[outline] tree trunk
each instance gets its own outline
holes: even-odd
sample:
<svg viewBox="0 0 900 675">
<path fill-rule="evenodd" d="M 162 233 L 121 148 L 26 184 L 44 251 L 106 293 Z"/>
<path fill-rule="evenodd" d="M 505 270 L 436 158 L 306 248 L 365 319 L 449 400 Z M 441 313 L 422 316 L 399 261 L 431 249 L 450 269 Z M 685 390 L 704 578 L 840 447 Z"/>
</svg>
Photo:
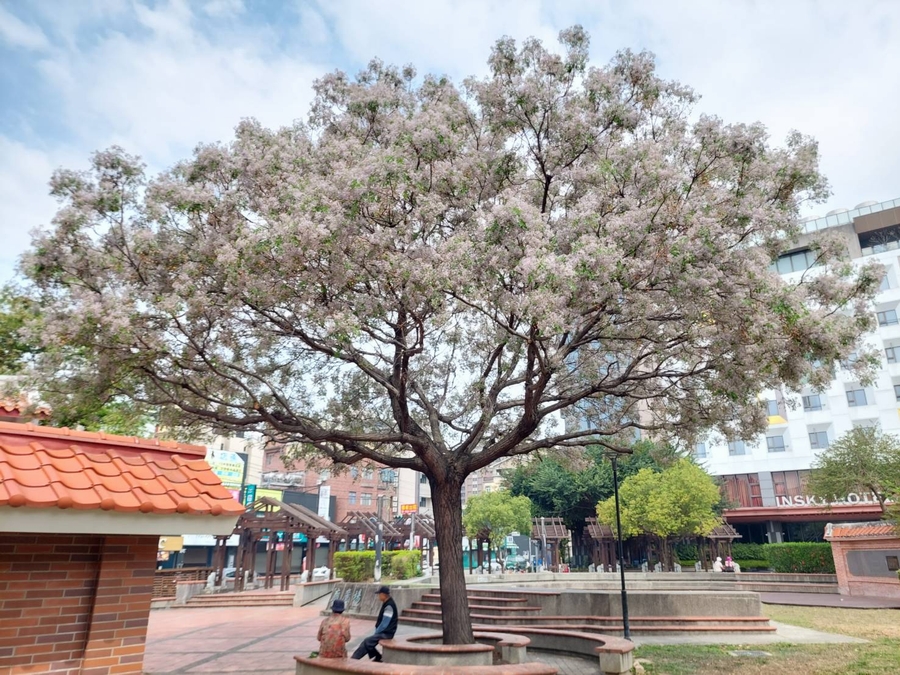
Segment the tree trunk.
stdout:
<svg viewBox="0 0 900 675">
<path fill-rule="evenodd" d="M 467 598 L 467 592 L 463 567 L 463 557 L 462 542 L 463 537 L 461 491 L 462 483 L 453 481 L 440 484 L 432 480 L 432 489 L 434 504 L 435 531 L 440 554 L 439 574 L 444 644 L 474 644 L 474 640 Z"/>
</svg>

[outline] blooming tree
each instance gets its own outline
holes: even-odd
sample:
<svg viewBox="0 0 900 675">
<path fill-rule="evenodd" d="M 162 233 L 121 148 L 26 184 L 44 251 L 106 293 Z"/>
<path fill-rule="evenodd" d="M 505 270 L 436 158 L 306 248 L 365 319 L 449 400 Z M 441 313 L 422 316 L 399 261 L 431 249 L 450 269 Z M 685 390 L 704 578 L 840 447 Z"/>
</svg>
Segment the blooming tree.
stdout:
<svg viewBox="0 0 900 675">
<path fill-rule="evenodd" d="M 68 381 L 67 400 L 106 389 L 167 411 L 167 424 L 203 424 L 227 430 L 255 429 L 343 465 L 365 460 L 423 472 L 431 483 L 442 564 L 440 576 L 446 642 L 472 642 L 463 575 L 460 489 L 466 476 L 502 457 L 588 443 L 614 447 L 635 428 L 660 438 L 715 427 L 732 436 L 756 433 L 766 422 L 755 395 L 764 386 L 828 381 L 831 368 L 811 365 L 845 358 L 871 322 L 866 303 L 879 284 L 879 271 L 829 263 L 833 247 L 820 247 L 822 266 L 792 285 L 766 269 L 798 231 L 798 208 L 826 194 L 815 143 L 797 133 L 773 147 L 762 125 L 729 125 L 714 117 L 692 116 L 693 91 L 656 75 L 651 54 L 622 52 L 603 68 L 588 66 L 588 36 L 578 27 L 561 32 L 562 54 L 552 53 L 537 40 L 497 42 L 489 57 L 490 75 L 459 84 L 374 62 L 354 79 L 338 72 L 317 81 L 309 122 L 273 131 L 245 120 L 230 143 L 198 147 L 193 157 L 150 179 L 138 160 L 118 148 L 96 153 L 90 172 L 58 171 L 51 190 L 62 202 L 51 229 L 37 235 L 21 266 L 42 303 L 42 372 Z M 56 346 L 81 345 L 78 362 L 61 362 Z"/>
</svg>

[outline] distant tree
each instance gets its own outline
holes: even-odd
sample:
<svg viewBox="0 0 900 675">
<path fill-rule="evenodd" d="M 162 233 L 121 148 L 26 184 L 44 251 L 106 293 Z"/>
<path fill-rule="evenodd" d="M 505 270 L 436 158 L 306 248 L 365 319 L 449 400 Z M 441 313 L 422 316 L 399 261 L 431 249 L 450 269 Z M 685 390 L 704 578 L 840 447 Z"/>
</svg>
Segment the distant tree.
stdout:
<svg viewBox="0 0 900 675">
<path fill-rule="evenodd" d="M 649 469 L 642 469 L 636 474 L 624 480 L 620 487 L 620 512 L 623 538 L 646 533 L 657 538 L 664 568 L 672 569 L 671 545 L 674 541 L 682 538 L 708 535 L 722 520 L 715 512 L 720 500 L 720 489 L 708 473 L 687 459 L 681 459 L 659 473 Z M 598 521 L 608 525 L 616 532 L 616 520 L 615 501 L 613 496 L 597 506 Z"/>
<path fill-rule="evenodd" d="M 467 537 L 486 537 L 496 551 L 501 549 L 506 536 L 515 531 L 525 534 L 530 534 L 532 521 L 531 502 L 526 496 L 513 496 L 506 488 L 491 492 L 472 496 L 467 501 L 463 514 L 463 523 Z"/>
<path fill-rule="evenodd" d="M 876 498 L 884 515 L 888 514 L 888 502 L 900 502 L 900 440 L 897 436 L 883 431 L 878 427 L 854 427 L 837 439 L 818 455 L 813 463 L 806 488 L 809 494 L 825 501 L 834 502 L 844 499 L 848 494 L 868 491 Z"/>
<path fill-rule="evenodd" d="M 30 299 L 18 293 L 9 286 L 5 286 L 0 289 L 0 375 L 13 375 L 21 372 L 25 366 L 28 358 L 37 352 L 39 348 L 34 341 L 30 341 L 25 337 L 23 329 L 27 321 L 34 318 L 35 313 L 34 304 Z"/>
<path fill-rule="evenodd" d="M 551 451 L 503 473 L 505 484 L 513 495 L 523 495 L 531 499 L 533 516 L 559 517 L 564 520 L 568 529 L 578 532 L 582 529 L 586 518 L 596 516 L 596 504 L 614 494 L 611 463 L 604 453 L 609 451 L 604 448 L 590 446 L 583 450 L 555 452 Z M 633 445 L 631 454 L 621 454 L 618 465 L 619 479 L 623 480 L 644 468 L 658 470 L 675 460 L 671 448 L 641 440 Z"/>
<path fill-rule="evenodd" d="M 45 424 L 60 427 L 81 427 L 90 431 L 103 431 L 111 434 L 145 436 L 152 430 L 152 416 L 148 408 L 126 397 L 114 395 L 108 386 L 92 389 L 93 396 L 82 390 L 75 405 L 70 405 L 70 398 L 55 388 L 53 380 L 48 379 L 36 394 L 40 401 L 33 401 L 49 408 L 52 412 Z M 26 295 L 8 284 L 0 290 L 0 375 L 20 376 L 33 358 L 45 351 L 39 337 L 34 337 L 33 332 L 43 321 L 40 305 Z M 80 348 L 67 345 L 58 345 L 58 362 L 74 376 L 78 370 L 78 364 L 84 361 Z M 0 395 L 17 398 L 21 395 L 21 388 L 26 385 L 26 377 L 13 377 L 7 381 Z M 83 386 L 91 387 L 96 383 L 91 379 L 83 381 Z M 65 389 L 73 385 L 69 381 Z"/>
</svg>

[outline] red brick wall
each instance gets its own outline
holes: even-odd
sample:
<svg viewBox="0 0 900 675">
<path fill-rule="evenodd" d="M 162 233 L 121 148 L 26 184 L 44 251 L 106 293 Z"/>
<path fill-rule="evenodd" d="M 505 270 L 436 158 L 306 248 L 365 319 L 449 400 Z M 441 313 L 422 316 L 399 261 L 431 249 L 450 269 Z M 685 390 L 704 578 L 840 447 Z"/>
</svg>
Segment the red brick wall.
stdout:
<svg viewBox="0 0 900 675">
<path fill-rule="evenodd" d="M 839 591 L 842 595 L 859 596 L 865 596 L 900 597 L 900 581 L 895 577 L 882 577 L 854 576 L 849 573 L 846 555 L 848 551 L 857 550 L 866 550 L 891 548 L 899 542 L 895 539 L 853 540 L 835 540 L 831 542 Z"/>
<path fill-rule="evenodd" d="M 0 673 L 48 673 L 72 675 L 99 675 L 141 672 L 158 538 L 145 536 L 40 535 L 0 533 Z"/>
</svg>

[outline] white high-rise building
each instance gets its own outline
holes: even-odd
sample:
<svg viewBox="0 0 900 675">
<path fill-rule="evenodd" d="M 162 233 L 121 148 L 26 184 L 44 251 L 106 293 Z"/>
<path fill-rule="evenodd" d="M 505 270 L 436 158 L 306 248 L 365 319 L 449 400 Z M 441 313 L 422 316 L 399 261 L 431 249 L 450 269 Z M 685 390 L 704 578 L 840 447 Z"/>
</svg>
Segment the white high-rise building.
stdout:
<svg viewBox="0 0 900 675">
<path fill-rule="evenodd" d="M 849 370 L 839 369 L 829 389 L 821 392 L 805 390 L 794 396 L 778 390 L 763 391 L 759 397 L 769 410 L 769 426 L 766 434 L 751 442 L 710 439 L 696 448 L 696 456 L 712 474 L 722 477 L 729 499 L 739 506 L 726 512 L 727 518 L 743 536 L 743 541 L 776 542 L 821 538 L 826 521 L 876 520 L 881 514 L 876 501 L 868 494 L 848 494 L 842 502 L 827 509 L 805 494 L 804 485 L 814 458 L 830 443 L 855 426 L 879 424 L 886 432 L 900 433 L 900 241 L 900 199 L 884 202 L 864 202 L 852 210 L 838 209 L 821 218 L 809 219 L 804 225 L 806 232 L 796 246 L 779 257 L 774 268 L 788 280 L 795 280 L 814 263 L 808 242 L 822 229 L 841 236 L 852 259 L 861 263 L 874 259 L 884 265 L 888 272 L 872 308 L 879 324 L 865 342 L 881 352 L 882 364 L 874 384 L 864 387 Z"/>
</svg>

